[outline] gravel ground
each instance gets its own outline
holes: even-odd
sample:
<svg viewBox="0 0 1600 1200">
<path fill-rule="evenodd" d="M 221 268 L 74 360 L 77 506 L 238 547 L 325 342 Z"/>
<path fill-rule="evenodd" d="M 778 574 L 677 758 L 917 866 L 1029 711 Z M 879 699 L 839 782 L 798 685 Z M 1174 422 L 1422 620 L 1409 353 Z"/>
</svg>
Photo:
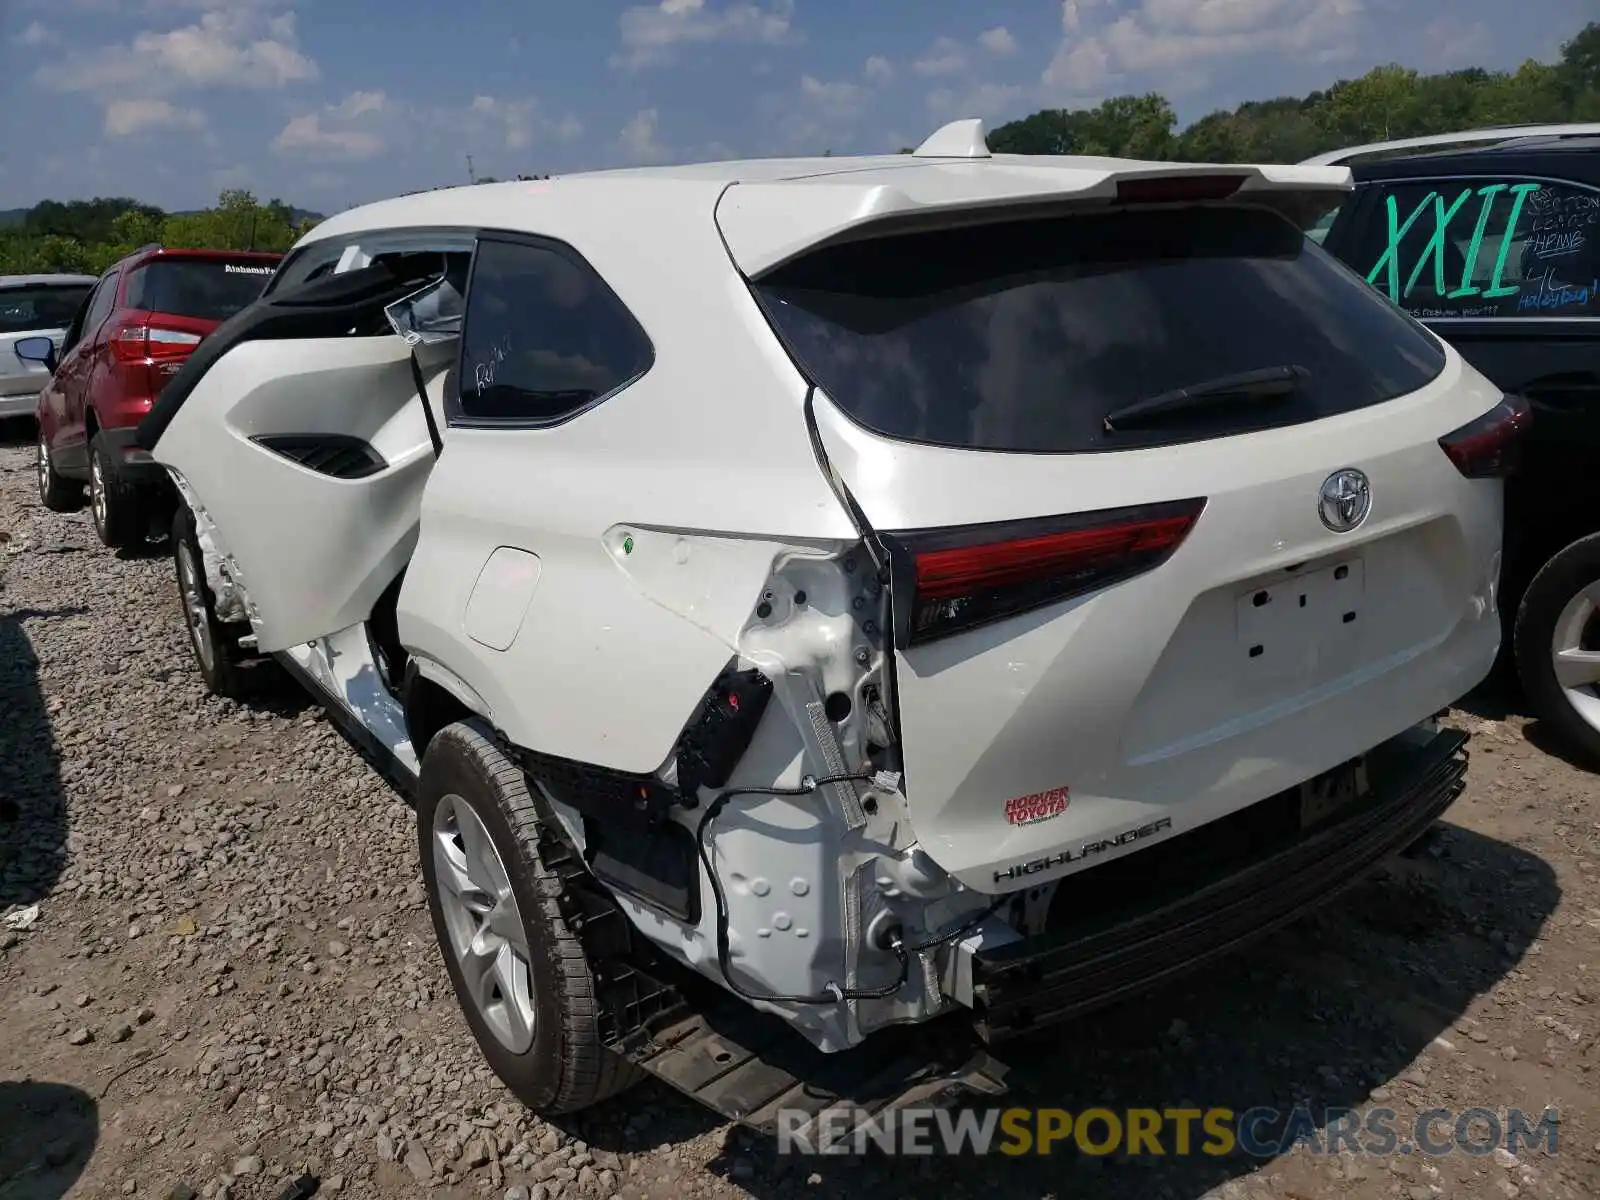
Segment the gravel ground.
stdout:
<svg viewBox="0 0 1600 1200">
<path fill-rule="evenodd" d="M 98 547 L 85 514 L 54 516 L 37 505 L 29 443 L 0 445 L 0 915 L 40 906 L 31 928 L 0 931 L 0 1197 L 167 1195 L 184 1182 L 204 1196 L 271 1197 L 302 1171 L 321 1177 L 322 1195 L 568 1197 L 879 1195 L 1197 1197 L 1592 1197 L 1600 1194 L 1600 804 L 1596 780 L 1542 749 L 1537 725 L 1480 704 L 1458 716 L 1475 734 L 1470 786 L 1429 855 L 1386 872 L 1340 905 L 1199 978 L 1067 1029 L 1015 1054 L 1017 1102 L 1062 1106 L 1390 1106 L 1405 1117 L 1432 1108 L 1560 1108 L 1559 1152 L 1421 1159 L 1289 1154 L 1273 1160 L 1056 1156 L 997 1161 L 788 1160 L 652 1082 L 578 1119 L 544 1123 L 523 1110 L 486 1071 L 451 998 L 424 910 L 410 812 L 292 687 L 249 709 L 207 697 L 191 667 L 164 547 L 118 558 Z"/>
</svg>

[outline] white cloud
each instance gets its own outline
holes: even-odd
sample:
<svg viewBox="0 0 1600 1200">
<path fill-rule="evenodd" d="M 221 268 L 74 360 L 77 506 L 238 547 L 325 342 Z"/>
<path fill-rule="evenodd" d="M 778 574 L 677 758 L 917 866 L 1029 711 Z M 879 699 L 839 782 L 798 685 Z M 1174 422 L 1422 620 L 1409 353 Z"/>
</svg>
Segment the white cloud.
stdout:
<svg viewBox="0 0 1600 1200">
<path fill-rule="evenodd" d="M 1206 81 L 1205 67 L 1217 61 L 1268 53 L 1293 55 L 1312 62 L 1329 62 L 1352 56 L 1358 26 L 1364 14 L 1365 0 L 1142 0 L 1137 7 L 1120 15 L 1101 0 L 1062 0 L 1062 40 L 1041 78 L 1044 97 L 1085 101 L 1124 85 L 1128 76 L 1157 75 L 1168 92 L 1198 86 Z"/>
<path fill-rule="evenodd" d="M 1428 25 L 1422 40 L 1425 51 L 1425 60 L 1430 67 L 1441 70 L 1450 70 L 1481 63 L 1493 54 L 1493 39 L 1487 27 L 1481 22 L 1464 24 L 1448 16 L 1440 16 Z"/>
<path fill-rule="evenodd" d="M 1013 115 L 1028 94 L 1028 89 L 1019 85 L 979 83 L 962 90 L 943 88 L 931 92 L 926 99 L 928 111 L 933 118 L 944 121 L 976 117 L 992 122 Z"/>
<path fill-rule="evenodd" d="M 869 97 L 868 89 L 860 85 L 848 82 L 825 82 L 807 74 L 801 77 L 800 87 L 802 99 L 808 104 L 831 115 L 842 117 L 853 116 L 863 109 Z"/>
<path fill-rule="evenodd" d="M 868 59 L 861 72 L 862 83 L 850 80 L 825 80 L 809 73 L 800 75 L 797 92 L 768 94 L 761 102 L 767 152 L 811 156 L 831 149 L 843 153 L 861 144 L 860 123 L 880 94 L 877 88 L 893 77 L 892 69 L 886 59 L 876 56 Z"/>
<path fill-rule="evenodd" d="M 384 112 L 388 104 L 386 92 L 378 91 L 357 91 L 352 93 L 337 105 L 330 106 L 330 113 L 344 120 L 353 120 L 368 114 Z"/>
<path fill-rule="evenodd" d="M 617 149 L 629 164 L 642 165 L 662 162 L 671 156 L 671 150 L 658 140 L 659 112 L 654 107 L 637 111 L 622 127 L 617 140 Z M 664 3 L 694 3 L 696 0 L 664 0 Z"/>
<path fill-rule="evenodd" d="M 925 55 L 913 62 L 912 68 L 917 74 L 927 76 L 939 76 L 961 73 L 967 67 L 967 52 L 964 46 L 948 37 L 939 37 Z"/>
<path fill-rule="evenodd" d="M 558 119 L 545 116 L 537 101 L 531 98 L 503 99 L 488 95 L 477 95 L 472 102 L 470 111 L 474 116 L 485 119 L 500 129 L 506 149 L 521 150 L 547 138 L 568 142 L 581 134 L 583 124 L 571 115 Z"/>
<path fill-rule="evenodd" d="M 1098 37 L 1076 42 L 1063 41 L 1041 77 L 1045 86 L 1072 95 L 1086 95 L 1106 85 L 1113 73 L 1111 55 L 1105 44 Z"/>
<path fill-rule="evenodd" d="M 189 88 L 228 87 L 269 91 L 318 77 L 318 65 L 298 48 L 293 12 L 268 16 L 244 6 L 203 12 L 198 22 L 163 31 L 141 31 L 126 45 L 104 46 L 70 56 L 63 62 L 39 69 L 37 79 L 54 90 L 92 93 L 110 96 L 134 93 L 147 97 L 169 94 Z"/>
<path fill-rule="evenodd" d="M 324 126 L 322 113 L 311 113 L 291 118 L 271 144 L 276 152 L 319 158 L 339 158 L 356 161 L 374 158 L 385 150 L 387 144 L 378 134 L 365 130 Z"/>
<path fill-rule="evenodd" d="M 611 65 L 631 70 L 671 60 L 679 46 L 723 42 L 751 44 L 784 44 L 798 39 L 793 26 L 794 0 L 770 0 L 766 5 L 743 0 L 714 5 L 705 0 L 661 0 L 657 3 L 626 8 L 619 18 L 621 49 L 611 57 Z"/>
<path fill-rule="evenodd" d="M 504 174 L 530 169 L 520 153 L 548 141 L 570 141 L 581 134 L 583 127 L 575 117 L 547 115 L 536 98 L 477 94 L 467 105 L 451 107 L 411 103 L 380 90 L 357 90 L 337 102 L 291 118 L 272 144 L 279 153 L 313 160 L 354 162 L 371 159 L 400 147 L 448 149 L 459 162 L 461 152 L 493 156 L 506 153 Z M 479 163 L 489 173 L 501 174 L 500 168 Z"/>
<path fill-rule="evenodd" d="M 1103 0 L 1062 0 L 1062 22 L 1063 32 L 1069 34 L 1078 32 L 1081 28 L 1086 14 L 1090 14 L 1096 9 L 1102 6 Z"/>
<path fill-rule="evenodd" d="M 978 42 L 982 48 L 995 55 L 1006 56 L 1015 53 L 1018 47 L 1015 38 L 1005 26 L 997 26 L 979 35 Z"/>
<path fill-rule="evenodd" d="M 111 101 L 106 107 L 104 123 L 105 134 L 114 137 L 125 137 L 156 129 L 184 129 L 197 130 L 204 127 L 205 121 L 199 112 L 189 109 L 179 109 L 164 99 L 120 99 Z"/>
<path fill-rule="evenodd" d="M 15 42 L 25 47 L 36 48 L 50 44 L 56 40 L 54 33 L 38 21 L 34 20 L 12 38 Z"/>
</svg>

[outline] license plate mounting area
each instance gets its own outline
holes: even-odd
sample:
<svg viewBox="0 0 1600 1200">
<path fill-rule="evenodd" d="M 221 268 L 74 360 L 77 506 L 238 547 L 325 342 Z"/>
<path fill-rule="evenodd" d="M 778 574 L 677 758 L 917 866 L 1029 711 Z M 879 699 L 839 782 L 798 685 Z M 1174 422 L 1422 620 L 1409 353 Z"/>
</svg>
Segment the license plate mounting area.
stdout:
<svg viewBox="0 0 1600 1200">
<path fill-rule="evenodd" d="M 1352 558 L 1315 570 L 1291 572 L 1279 579 L 1239 593 L 1236 602 L 1238 645 L 1245 667 L 1251 674 L 1278 677 L 1315 673 L 1332 656 L 1341 655 L 1360 638 L 1366 586 L 1362 559 Z"/>
</svg>

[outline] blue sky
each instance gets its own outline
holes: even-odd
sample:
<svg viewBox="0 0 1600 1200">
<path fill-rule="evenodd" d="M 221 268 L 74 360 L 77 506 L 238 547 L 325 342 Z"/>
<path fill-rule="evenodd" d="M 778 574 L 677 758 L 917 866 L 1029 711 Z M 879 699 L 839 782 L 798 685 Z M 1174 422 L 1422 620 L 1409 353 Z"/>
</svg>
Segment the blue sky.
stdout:
<svg viewBox="0 0 1600 1200">
<path fill-rule="evenodd" d="M 467 154 L 480 175 L 561 172 L 604 166 L 754 155 L 888 151 L 918 141 L 945 119 L 976 115 L 996 124 L 1044 106 L 1076 106 L 1125 92 L 1164 91 L 1186 121 L 1241 100 L 1302 93 L 1393 60 L 1428 71 L 1476 64 L 1512 68 L 1528 57 L 1547 59 L 1595 13 L 1594 0 L 1015 0 L 983 4 L 931 0 L 657 0 L 632 4 L 582 0 L 4 0 L 0 29 L 7 135 L 0 142 L 0 208 L 100 194 L 127 194 L 174 209 L 208 204 L 227 186 L 327 212 L 414 188 L 467 181 Z"/>
</svg>

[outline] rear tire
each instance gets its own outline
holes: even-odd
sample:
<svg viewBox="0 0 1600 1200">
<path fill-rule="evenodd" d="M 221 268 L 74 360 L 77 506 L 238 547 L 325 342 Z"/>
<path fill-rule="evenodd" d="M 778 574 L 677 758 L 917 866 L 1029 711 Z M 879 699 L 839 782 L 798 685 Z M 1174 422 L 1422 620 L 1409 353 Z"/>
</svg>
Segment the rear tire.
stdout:
<svg viewBox="0 0 1600 1200">
<path fill-rule="evenodd" d="M 91 512 L 96 533 L 103 545 L 119 550 L 143 538 L 146 527 L 146 516 L 139 491 L 120 479 L 116 471 L 116 456 L 98 432 L 90 444 L 90 471 L 89 494 Z"/>
<path fill-rule="evenodd" d="M 585 1109 L 625 1089 L 641 1076 L 638 1069 L 603 1045 L 596 979 L 581 943 L 562 917 L 557 902 L 563 884 L 542 864 L 537 847 L 540 817 L 521 770 L 502 752 L 480 721 L 451 724 L 432 738 L 423 756 L 417 794 L 418 838 L 427 897 L 440 949 L 461 1009 L 489 1065 L 510 1090 L 533 1111 L 550 1115 Z"/>
<path fill-rule="evenodd" d="M 61 513 L 76 511 L 82 508 L 84 503 L 83 487 L 79 482 L 61 476 L 56 470 L 43 427 L 39 429 L 36 453 L 36 464 L 40 502 L 50 511 Z"/>
<path fill-rule="evenodd" d="M 246 666 L 251 656 L 238 642 L 251 628 L 246 622 L 223 623 L 217 616 L 214 596 L 205 577 L 203 556 L 198 541 L 193 514 L 186 503 L 179 503 L 173 519 L 171 537 L 180 602 L 197 667 L 209 691 L 214 695 L 233 700 L 242 700 L 254 692 L 255 677 Z"/>
<path fill-rule="evenodd" d="M 1515 654 L 1523 686 L 1535 714 L 1550 725 L 1560 739 L 1591 766 L 1600 767 L 1600 533 L 1578 539 L 1550 558 L 1529 583 L 1518 611 L 1515 632 Z"/>
</svg>

